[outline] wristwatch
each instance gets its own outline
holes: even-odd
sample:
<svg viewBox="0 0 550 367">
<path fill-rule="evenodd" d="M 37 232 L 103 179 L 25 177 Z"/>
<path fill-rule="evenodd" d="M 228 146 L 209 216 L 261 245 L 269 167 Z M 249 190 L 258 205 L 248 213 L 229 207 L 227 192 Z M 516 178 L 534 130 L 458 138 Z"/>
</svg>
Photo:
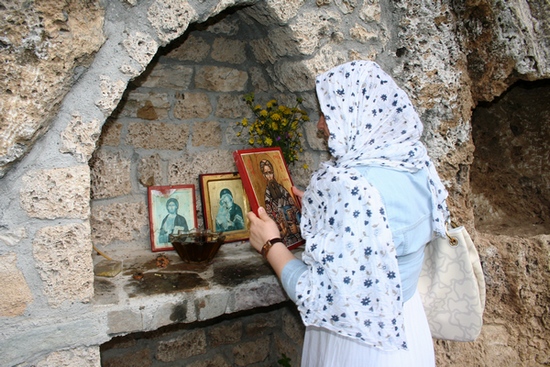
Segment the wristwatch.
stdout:
<svg viewBox="0 0 550 367">
<path fill-rule="evenodd" d="M 279 242 L 284 243 L 282 239 L 277 237 L 266 241 L 266 242 L 263 246 L 260 253 L 266 259 L 267 259 L 267 255 L 269 251 L 274 244 Z"/>
</svg>

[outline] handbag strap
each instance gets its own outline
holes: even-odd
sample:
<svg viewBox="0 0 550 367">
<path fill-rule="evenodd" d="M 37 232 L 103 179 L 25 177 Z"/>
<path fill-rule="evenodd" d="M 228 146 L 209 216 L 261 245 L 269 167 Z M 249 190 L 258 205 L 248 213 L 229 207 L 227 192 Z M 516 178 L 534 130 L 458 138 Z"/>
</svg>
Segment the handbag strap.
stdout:
<svg viewBox="0 0 550 367">
<path fill-rule="evenodd" d="M 458 239 L 454 237 L 451 236 L 449 232 L 448 227 L 451 226 L 451 228 L 456 228 L 456 224 L 449 220 L 445 225 L 445 232 L 447 237 L 448 237 L 450 245 L 453 246 L 453 247 L 458 245 Z"/>
</svg>

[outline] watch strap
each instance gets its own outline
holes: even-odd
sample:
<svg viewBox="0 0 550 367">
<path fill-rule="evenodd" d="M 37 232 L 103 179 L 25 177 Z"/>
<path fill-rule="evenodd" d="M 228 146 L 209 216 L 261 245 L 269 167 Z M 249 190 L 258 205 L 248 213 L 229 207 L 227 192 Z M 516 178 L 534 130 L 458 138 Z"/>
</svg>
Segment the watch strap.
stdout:
<svg viewBox="0 0 550 367">
<path fill-rule="evenodd" d="M 277 237 L 278 238 L 273 238 L 269 240 L 266 241 L 261 250 L 261 255 L 266 259 L 267 259 L 267 255 L 269 251 L 274 244 L 279 242 L 284 243 L 282 239 Z"/>
</svg>

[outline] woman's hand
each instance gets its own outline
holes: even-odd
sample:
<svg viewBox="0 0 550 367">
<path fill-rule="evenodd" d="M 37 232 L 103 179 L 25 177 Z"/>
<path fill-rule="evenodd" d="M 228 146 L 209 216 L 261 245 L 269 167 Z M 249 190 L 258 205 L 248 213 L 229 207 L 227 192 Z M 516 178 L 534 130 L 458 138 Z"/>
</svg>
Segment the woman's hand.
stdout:
<svg viewBox="0 0 550 367">
<path fill-rule="evenodd" d="M 281 236 L 277 225 L 274 220 L 271 219 L 263 207 L 258 207 L 258 216 L 256 216 L 254 212 L 250 211 L 247 215 L 250 222 L 250 234 L 249 241 L 252 246 L 259 252 L 265 243 L 269 240 Z"/>
<path fill-rule="evenodd" d="M 304 195 L 304 191 L 298 189 L 297 187 L 293 186 L 292 187 L 292 191 L 295 196 L 301 201 Z"/>
</svg>

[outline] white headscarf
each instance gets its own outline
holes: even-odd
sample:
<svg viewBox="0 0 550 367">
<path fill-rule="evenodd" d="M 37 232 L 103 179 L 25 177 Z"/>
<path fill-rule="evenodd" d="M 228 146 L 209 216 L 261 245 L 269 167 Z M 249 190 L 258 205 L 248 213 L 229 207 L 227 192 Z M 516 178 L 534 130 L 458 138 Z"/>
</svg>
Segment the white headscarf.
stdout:
<svg viewBox="0 0 550 367">
<path fill-rule="evenodd" d="M 355 166 L 376 166 L 411 172 L 427 168 L 432 194 L 434 230 L 439 235 L 444 235 L 444 223 L 448 216 L 445 200 L 447 194 L 428 155 L 425 146 L 419 141 L 422 131 L 422 124 L 407 95 L 376 63 L 368 61 L 354 61 L 336 67 L 318 76 L 316 82 L 317 96 L 330 132 L 328 146 L 334 160 L 325 163 L 313 176 L 304 196 L 301 229 L 307 245 L 302 260 L 310 266 L 297 283 L 298 306 L 305 324 L 320 326 L 360 340 L 369 345 L 386 350 L 407 349 L 403 326 L 401 282 L 397 265 L 396 252 L 383 203 L 378 190 L 356 171 Z"/>
</svg>

